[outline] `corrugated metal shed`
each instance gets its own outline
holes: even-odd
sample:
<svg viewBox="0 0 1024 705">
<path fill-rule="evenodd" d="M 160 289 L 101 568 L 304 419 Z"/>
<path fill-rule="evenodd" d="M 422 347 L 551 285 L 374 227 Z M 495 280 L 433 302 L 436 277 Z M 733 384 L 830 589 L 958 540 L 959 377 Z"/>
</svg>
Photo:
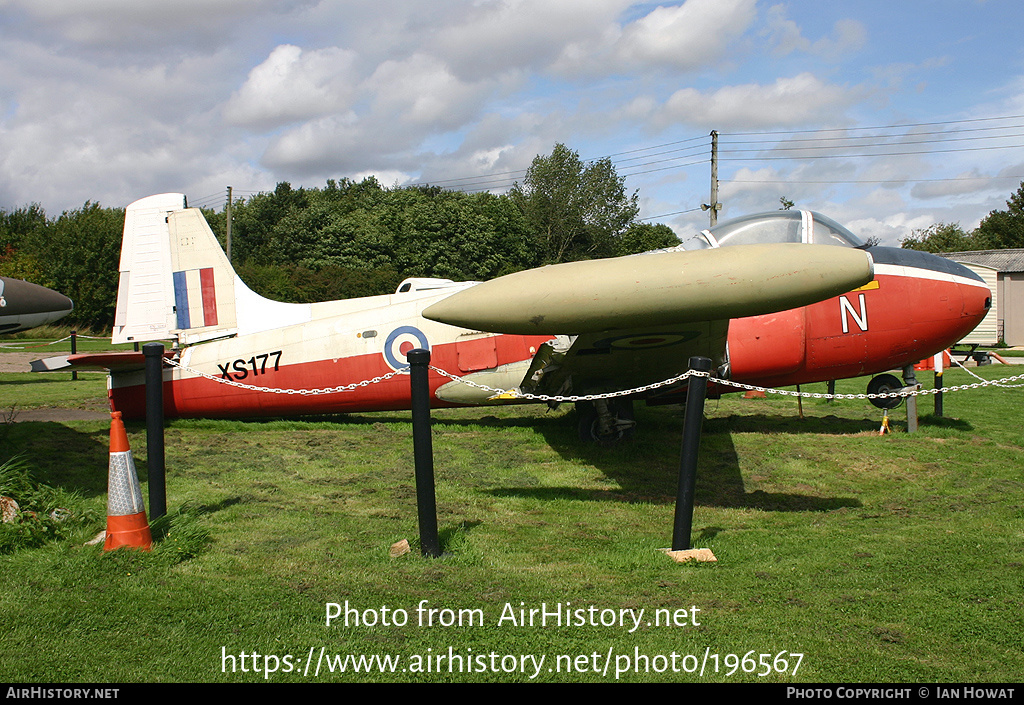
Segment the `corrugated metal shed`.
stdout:
<svg viewBox="0 0 1024 705">
<path fill-rule="evenodd" d="M 969 251 L 940 253 L 943 257 L 959 262 L 977 264 L 994 269 L 1000 273 L 1019 273 L 1024 272 L 1024 248 L 1013 249 L 978 251 Z"/>
<path fill-rule="evenodd" d="M 983 278 L 992 293 L 991 307 L 985 317 L 972 332 L 962 339 L 960 343 L 988 346 L 997 345 L 1002 338 L 999 314 L 999 292 L 998 271 L 994 268 L 973 263 L 956 260 Z"/>
</svg>

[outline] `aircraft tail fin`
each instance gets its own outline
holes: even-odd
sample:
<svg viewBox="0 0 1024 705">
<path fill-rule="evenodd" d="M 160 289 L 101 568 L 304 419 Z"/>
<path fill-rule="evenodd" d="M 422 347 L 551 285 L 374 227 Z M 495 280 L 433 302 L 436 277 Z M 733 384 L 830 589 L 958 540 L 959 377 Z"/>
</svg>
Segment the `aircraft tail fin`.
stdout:
<svg viewBox="0 0 1024 705">
<path fill-rule="evenodd" d="M 168 289 L 171 272 L 169 236 L 167 221 L 170 213 L 185 208 L 185 195 L 172 193 L 153 196 L 136 201 L 126 208 L 119 272 L 119 284 L 112 342 L 116 343 L 149 341 L 170 338 L 173 324 L 173 297 L 173 291 Z"/>
<path fill-rule="evenodd" d="M 309 305 L 270 301 L 252 292 L 237 276 L 200 210 L 186 207 L 183 194 L 162 194 L 141 199 L 127 206 L 121 256 L 117 306 L 112 339 L 114 343 L 137 342 L 175 338 L 183 345 L 309 320 Z"/>
<path fill-rule="evenodd" d="M 235 283 L 240 282 L 200 210 L 192 208 L 174 212 L 168 218 L 169 238 L 171 245 L 172 283 L 174 299 L 175 328 L 186 344 L 237 333 Z"/>
</svg>

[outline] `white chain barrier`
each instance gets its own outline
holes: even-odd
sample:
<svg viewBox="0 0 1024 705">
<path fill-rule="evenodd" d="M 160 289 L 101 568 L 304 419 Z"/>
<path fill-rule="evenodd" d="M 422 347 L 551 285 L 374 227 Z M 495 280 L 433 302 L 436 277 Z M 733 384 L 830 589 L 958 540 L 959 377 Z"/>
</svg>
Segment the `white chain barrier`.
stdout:
<svg viewBox="0 0 1024 705">
<path fill-rule="evenodd" d="M 920 396 L 993 386 L 1012 388 L 1024 387 L 1024 384 L 1006 384 L 1024 379 L 1024 374 L 995 380 L 985 380 L 954 360 L 955 363 L 977 379 L 976 383 L 932 389 L 909 387 L 888 392 L 869 394 L 835 394 L 804 392 L 763 387 L 712 377 L 710 373 L 690 370 L 674 377 L 655 383 L 625 390 L 600 394 L 576 395 L 560 395 L 530 394 L 517 389 L 506 390 L 483 385 L 448 372 L 432 365 L 428 368 L 454 381 L 492 393 L 491 399 L 503 398 L 517 400 L 552 402 L 569 402 L 592 401 L 634 395 L 679 383 L 691 376 L 705 376 L 710 382 L 723 386 L 752 391 L 798 397 L 820 399 L 851 399 L 865 400 L 885 398 Z M 311 396 L 346 392 L 388 380 L 396 376 L 408 374 L 408 368 L 399 369 L 380 376 L 345 385 L 327 388 L 311 389 L 283 389 L 255 386 L 198 371 L 170 358 L 165 358 L 165 362 L 172 366 L 212 381 L 243 389 L 266 393 Z"/>
<path fill-rule="evenodd" d="M 397 370 L 384 375 L 354 383 L 329 388 L 311 389 L 285 389 L 264 387 L 245 384 L 231 379 L 227 379 L 199 371 L 182 364 L 174 359 L 164 358 L 164 362 L 172 366 L 215 382 L 242 389 L 253 391 L 278 394 L 312 396 L 346 392 L 381 382 L 401 374 L 408 374 L 408 369 Z"/>
<path fill-rule="evenodd" d="M 1010 388 L 1015 388 L 1024 387 L 1024 384 L 1004 384 L 1003 382 L 1016 380 L 1021 378 L 1021 376 L 1010 378 L 985 383 L 996 386 Z M 985 382 L 985 379 L 974 373 L 953 357 L 950 356 L 951 361 L 966 372 L 971 376 L 983 382 Z"/>
</svg>

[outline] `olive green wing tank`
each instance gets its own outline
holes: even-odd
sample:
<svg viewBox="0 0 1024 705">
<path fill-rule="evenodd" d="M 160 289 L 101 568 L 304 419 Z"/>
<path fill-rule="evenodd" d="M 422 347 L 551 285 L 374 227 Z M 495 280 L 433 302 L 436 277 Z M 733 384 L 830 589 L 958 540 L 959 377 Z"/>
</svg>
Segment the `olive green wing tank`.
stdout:
<svg viewBox="0 0 1024 705">
<path fill-rule="evenodd" d="M 558 264 L 514 273 L 464 289 L 426 308 L 422 315 L 428 319 L 475 330 L 514 334 L 561 334 L 570 335 L 668 325 L 683 322 L 712 321 L 765 314 L 811 304 L 844 293 L 873 280 L 872 258 L 864 250 L 823 245 L 786 243 L 748 245 L 693 251 L 663 251 L 623 257 Z"/>
</svg>

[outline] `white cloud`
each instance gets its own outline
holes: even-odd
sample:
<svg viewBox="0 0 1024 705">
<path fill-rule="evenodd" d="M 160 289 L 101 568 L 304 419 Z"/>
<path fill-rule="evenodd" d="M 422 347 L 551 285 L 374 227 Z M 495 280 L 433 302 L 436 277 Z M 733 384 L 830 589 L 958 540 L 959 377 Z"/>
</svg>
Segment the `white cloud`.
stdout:
<svg viewBox="0 0 1024 705">
<path fill-rule="evenodd" d="M 785 5 L 773 5 L 767 12 L 767 19 L 765 28 L 761 32 L 762 36 L 768 37 L 770 42 L 773 46 L 772 50 L 774 54 L 783 56 L 798 51 L 806 51 L 810 45 L 810 41 L 803 37 L 801 29 L 795 22 L 786 16 L 787 9 Z"/>
<path fill-rule="evenodd" d="M 728 44 L 747 30 L 756 17 L 755 0 L 689 0 L 678 7 L 659 7 L 626 27 L 616 47 L 617 58 L 635 65 L 668 67 L 678 70 L 690 70 L 715 63 L 724 53 Z"/>
<path fill-rule="evenodd" d="M 680 5 L 660 6 L 630 22 L 622 23 L 616 18 L 607 20 L 605 14 L 587 11 L 583 25 L 578 20 L 575 26 L 588 28 L 588 33 L 565 43 L 560 56 L 550 66 L 551 74 L 575 80 L 604 75 L 626 75 L 652 71 L 672 72 L 689 71 L 714 66 L 721 61 L 737 38 L 747 31 L 756 18 L 756 0 L 688 0 Z"/>
<path fill-rule="evenodd" d="M 993 181 L 991 177 L 983 175 L 975 168 L 969 172 L 960 174 L 950 180 L 932 182 L 924 181 L 915 183 L 910 193 L 913 198 L 925 200 L 942 199 L 981 192 L 988 192 L 992 190 Z"/>
<path fill-rule="evenodd" d="M 791 78 L 779 78 L 771 85 L 749 84 L 728 86 L 709 92 L 702 92 L 693 88 L 684 88 L 673 94 L 659 110 L 655 118 L 656 124 L 666 126 L 675 124 L 694 125 L 710 125 L 718 129 L 753 129 L 811 124 L 834 124 L 843 120 L 843 112 L 862 97 L 863 91 L 824 83 L 813 74 L 805 72 Z"/>
<path fill-rule="evenodd" d="M 490 93 L 494 84 L 490 81 L 472 82 L 463 81 L 454 75 L 443 62 L 429 55 L 418 54 L 404 60 L 383 62 L 366 82 L 365 88 L 372 96 L 375 118 L 430 126 L 434 129 L 447 130 L 458 127 L 480 110 L 483 101 Z"/>
<path fill-rule="evenodd" d="M 463 12 L 450 18 L 450 23 L 424 42 L 424 48 L 446 61 L 453 73 L 468 80 L 476 80 L 510 71 L 542 70 L 550 66 L 569 47 L 588 47 L 585 53 L 590 54 L 593 47 L 600 46 L 608 32 L 618 33 L 617 16 L 631 5 L 628 0 L 484 0 L 463 8 Z"/>
<path fill-rule="evenodd" d="M 841 19 L 835 23 L 834 30 L 832 36 L 820 39 L 812 45 L 811 52 L 828 59 L 837 60 L 863 48 L 867 40 L 867 32 L 864 25 L 858 21 L 850 19 Z"/>
<path fill-rule="evenodd" d="M 335 48 L 307 51 L 292 45 L 283 45 L 274 49 L 266 60 L 252 70 L 245 83 L 231 98 L 224 109 L 225 118 L 231 123 L 259 129 L 271 128 L 301 120 L 315 118 L 349 110 L 355 93 L 358 78 L 354 69 L 356 57 L 353 51 Z"/>
<path fill-rule="evenodd" d="M 350 113 L 311 120 L 287 131 L 274 139 L 264 152 L 261 163 L 270 170 L 290 174 L 324 174 L 333 172 L 342 175 L 377 166 L 368 162 L 366 158 L 382 149 L 387 150 L 388 146 L 373 139 L 374 133 L 366 133 L 360 129 L 358 117 Z"/>
<path fill-rule="evenodd" d="M 26 18 L 32 31 L 42 36 L 55 35 L 63 40 L 80 46 L 106 50 L 111 48 L 148 53 L 161 46 L 195 44 L 208 48 L 217 46 L 248 18 L 267 13 L 284 14 L 310 4 L 311 0 L 167 0 L 156 2 L 141 2 L 136 0 L 5 0 L 4 5 L 13 15 Z"/>
<path fill-rule="evenodd" d="M 760 35 L 767 37 L 775 55 L 784 56 L 798 52 L 808 53 L 832 61 L 838 61 L 863 48 L 867 41 L 868 33 L 863 23 L 852 19 L 841 19 L 834 23 L 832 34 L 814 41 L 805 38 L 801 29 L 797 23 L 787 17 L 787 6 L 780 4 L 772 6 L 767 12 L 765 26 Z"/>
</svg>

